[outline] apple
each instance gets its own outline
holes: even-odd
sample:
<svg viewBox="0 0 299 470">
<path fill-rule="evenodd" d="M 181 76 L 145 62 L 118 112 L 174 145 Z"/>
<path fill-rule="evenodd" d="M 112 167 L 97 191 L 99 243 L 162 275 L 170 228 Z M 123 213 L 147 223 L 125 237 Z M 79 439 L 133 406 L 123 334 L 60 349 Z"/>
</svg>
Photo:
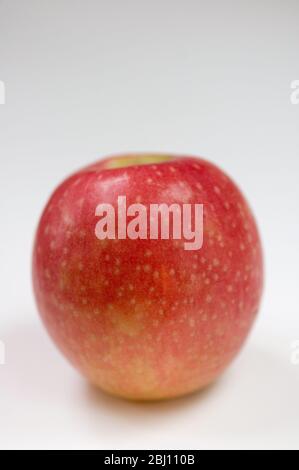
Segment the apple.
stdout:
<svg viewBox="0 0 299 470">
<path fill-rule="evenodd" d="M 33 257 L 33 285 L 39 312 L 48 332 L 62 352 L 89 381 L 109 393 L 131 399 L 148 400 L 176 397 L 202 388 L 214 381 L 230 363 L 242 346 L 256 317 L 260 302 L 263 280 L 262 249 L 254 217 L 243 195 L 230 178 L 214 165 L 200 158 L 181 156 L 146 154 L 134 154 L 107 158 L 82 169 L 69 177 L 55 190 L 47 204 L 41 217 L 36 234 Z M 126 231 L 137 207 L 149 208 L 153 204 L 175 204 L 181 208 L 185 205 L 203 207 L 202 229 L 203 235 L 202 243 L 192 249 L 186 249 L 186 239 L 172 236 L 174 218 L 170 220 L 170 237 L 149 238 L 149 226 L 140 238 L 135 223 L 135 238 L 126 237 Z M 104 217 L 104 211 L 98 211 L 99 204 L 115 209 L 114 215 L 116 219 L 119 196 L 125 197 L 127 205 L 133 207 L 131 214 L 123 212 L 121 220 L 106 220 L 107 237 L 99 229 L 98 225 Z M 108 237 L 108 224 L 115 236 Z"/>
</svg>

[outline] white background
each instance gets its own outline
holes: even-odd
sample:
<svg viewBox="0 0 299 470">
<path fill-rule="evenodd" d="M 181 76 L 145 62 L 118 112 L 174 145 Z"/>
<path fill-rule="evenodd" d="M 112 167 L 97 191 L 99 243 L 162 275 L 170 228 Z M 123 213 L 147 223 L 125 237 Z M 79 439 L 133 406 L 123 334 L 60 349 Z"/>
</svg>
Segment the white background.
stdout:
<svg viewBox="0 0 299 470">
<path fill-rule="evenodd" d="M 0 365 L 0 448 L 299 448 L 299 363 L 291 343 L 299 339 L 298 280 L 299 268 L 298 178 L 299 168 L 299 105 L 290 104 L 291 82 L 299 78 L 299 5 L 297 0 L 279 1 L 212 1 L 184 0 L 152 1 L 2 0 L 0 4 L 0 78 L 6 85 L 6 105 L 0 105 L 0 337 L 6 348 L 6 365 Z M 232 366 L 212 388 L 191 397 L 155 404 L 136 404 L 109 397 L 91 388 L 61 357 L 40 324 L 31 289 L 30 267 L 33 235 L 40 214 L 50 192 L 68 173 L 104 155 L 134 150 L 172 152 L 205 156 L 221 166 L 237 181 L 250 201 L 260 226 L 266 261 L 266 287 L 259 318 L 244 349 Z"/>
</svg>

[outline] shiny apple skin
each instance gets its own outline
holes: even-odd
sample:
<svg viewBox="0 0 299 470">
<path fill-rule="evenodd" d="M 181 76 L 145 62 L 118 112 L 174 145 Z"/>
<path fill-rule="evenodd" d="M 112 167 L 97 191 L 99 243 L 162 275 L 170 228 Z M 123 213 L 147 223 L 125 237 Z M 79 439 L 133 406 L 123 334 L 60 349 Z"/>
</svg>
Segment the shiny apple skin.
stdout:
<svg viewBox="0 0 299 470">
<path fill-rule="evenodd" d="M 111 157 L 84 168 L 66 179 L 51 196 L 40 219 L 35 240 L 33 258 L 33 285 L 39 312 L 46 328 L 58 347 L 77 369 L 92 383 L 112 394 L 136 400 L 153 400 L 180 396 L 202 388 L 214 381 L 224 370 L 236 355 L 247 337 L 259 308 L 263 282 L 262 252 L 260 240 L 253 215 L 241 192 L 228 176 L 214 165 L 200 158 L 174 156 L 161 163 L 134 164 L 135 159 L 148 157 L 134 154 L 132 166 L 126 166 L 127 154 L 123 158 L 124 166 L 113 168 L 120 157 Z M 102 202 L 117 204 L 117 195 L 126 195 L 128 205 L 137 202 L 147 206 L 151 203 L 204 203 L 204 244 L 199 251 L 185 251 L 182 240 L 98 240 L 95 235 L 95 207 Z M 239 369 L 240 378 L 245 372 Z"/>
</svg>

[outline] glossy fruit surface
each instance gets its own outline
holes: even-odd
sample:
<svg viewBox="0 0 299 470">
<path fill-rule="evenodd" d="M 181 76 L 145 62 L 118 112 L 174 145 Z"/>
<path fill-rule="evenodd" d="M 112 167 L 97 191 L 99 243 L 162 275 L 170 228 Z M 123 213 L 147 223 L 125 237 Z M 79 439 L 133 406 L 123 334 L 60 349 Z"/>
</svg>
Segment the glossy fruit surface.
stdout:
<svg viewBox="0 0 299 470">
<path fill-rule="evenodd" d="M 36 234 L 33 259 L 33 274 L 34 290 L 40 314 L 49 333 L 62 352 L 92 383 L 113 394 L 133 399 L 156 399 L 179 396 L 204 387 L 218 377 L 240 349 L 251 327 L 259 307 L 263 281 L 261 245 L 253 215 L 239 189 L 222 171 L 210 163 L 200 158 L 144 154 L 111 157 L 82 169 L 65 180 L 52 195 L 42 215 Z M 99 218 L 94 214 L 99 203 L 109 203 L 116 208 L 118 195 L 126 195 L 127 204 L 139 203 L 147 207 L 151 204 L 193 204 L 204 204 L 203 245 L 199 250 L 184 250 L 184 240 L 141 239 L 99 240 L 94 233 Z"/>
</svg>

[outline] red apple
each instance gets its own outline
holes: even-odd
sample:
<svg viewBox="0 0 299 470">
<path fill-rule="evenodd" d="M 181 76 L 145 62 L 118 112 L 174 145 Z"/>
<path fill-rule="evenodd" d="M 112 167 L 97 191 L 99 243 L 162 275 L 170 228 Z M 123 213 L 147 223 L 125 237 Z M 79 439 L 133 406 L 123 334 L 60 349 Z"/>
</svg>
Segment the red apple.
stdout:
<svg viewBox="0 0 299 470">
<path fill-rule="evenodd" d="M 33 283 L 39 311 L 49 333 L 62 352 L 89 381 L 110 393 L 128 398 L 148 400 L 179 396 L 202 388 L 218 377 L 240 349 L 257 314 L 262 290 L 262 259 L 261 246 L 255 222 L 247 203 L 236 185 L 217 166 L 198 158 L 144 154 L 111 157 L 84 168 L 65 180 L 53 193 L 41 217 L 36 236 L 33 260 Z M 184 240 L 168 239 L 99 239 L 96 235 L 96 224 L 100 220 L 95 211 L 100 203 L 110 204 L 116 208 L 119 195 L 126 196 L 127 204 L 140 203 L 147 208 L 151 204 L 203 204 L 203 247 L 190 251 L 184 248 Z"/>
</svg>

